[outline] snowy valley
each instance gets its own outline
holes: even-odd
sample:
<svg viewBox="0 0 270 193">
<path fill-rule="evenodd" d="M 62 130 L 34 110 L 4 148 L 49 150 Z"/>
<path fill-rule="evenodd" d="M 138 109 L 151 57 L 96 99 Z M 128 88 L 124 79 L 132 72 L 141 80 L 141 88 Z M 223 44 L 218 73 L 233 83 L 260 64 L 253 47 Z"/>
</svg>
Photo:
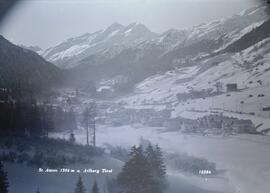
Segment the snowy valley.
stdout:
<svg viewBox="0 0 270 193">
<path fill-rule="evenodd" d="M 270 36 L 269 19 L 265 13 L 266 7 L 257 6 L 230 17 L 180 30 L 172 29 L 160 34 L 151 31 L 143 24 L 133 23 L 126 26 L 116 23 L 103 30 L 75 37 L 44 50 L 37 49 L 37 54 L 25 47 L 12 49 L 12 45 L 2 38 L 5 45 L 0 50 L 4 58 L 8 55 L 4 50 L 10 47 L 10 53 L 21 56 L 25 62 L 24 54 L 35 57 L 35 62 L 41 65 L 45 70 L 35 72 L 41 83 L 46 82 L 48 76 L 52 81 L 61 80 L 53 88 L 53 95 L 48 94 L 38 102 L 46 107 L 41 112 L 51 109 L 54 114 L 72 112 L 77 121 L 77 129 L 58 129 L 46 131 L 47 137 L 52 140 L 64 139 L 68 142 L 71 133 L 77 142 L 61 152 L 65 156 L 75 156 L 80 145 L 89 145 L 88 134 L 86 135 L 84 115 L 86 107 L 95 104 L 95 145 L 104 151 L 102 155 L 96 155 L 96 149 L 91 163 L 78 158 L 79 167 L 107 167 L 119 172 L 127 158 L 127 151 L 134 145 L 158 144 L 164 152 L 169 184 L 168 193 L 179 191 L 198 193 L 268 193 L 270 177 Z M 41 175 L 31 172 L 33 168 L 26 164 L 21 168 L 18 163 L 7 163 L 6 167 L 10 170 L 11 185 L 19 183 L 19 187 L 11 188 L 11 193 L 16 193 L 20 189 L 25 192 L 34 190 L 35 186 L 29 185 L 27 179 L 23 179 L 22 174 L 27 173 L 36 183 L 43 192 L 50 193 L 54 191 L 68 192 L 77 176 L 67 176 L 60 178 L 56 175 Z M 108 175 L 104 175 L 99 180 L 104 192 L 108 191 L 106 185 Z M 3 76 L 7 81 L 12 71 L 3 68 Z M 36 79 L 25 80 L 27 87 L 34 85 Z M 30 156 L 40 149 L 31 148 L 25 152 Z M 212 170 L 212 175 L 201 175 L 200 170 Z M 6 153 L 10 147 L 2 144 L 1 153 Z M 86 183 L 89 187 L 96 176 Z M 188 162 L 192 169 L 183 167 Z M 59 189 L 58 183 L 67 184 Z M 71 167 L 77 164 L 66 161 Z M 5 60 L 13 64 L 13 60 L 9 58 Z M 25 128 L 24 132 L 30 136 L 29 131 Z M 46 153 L 51 153 L 49 144 Z M 13 150 L 19 147 L 10 145 Z M 199 171 L 194 167 L 202 166 Z M 48 184 L 54 184 L 49 189 Z M 46 67 L 50 67 L 48 73 Z M 62 111 L 56 108 L 61 107 Z"/>
<path fill-rule="evenodd" d="M 257 30 L 266 20 L 262 6 L 245 11 L 238 15 L 223 20 L 197 26 L 191 29 L 181 31 L 173 30 L 137 45 L 133 44 L 129 49 L 145 53 L 145 50 L 163 50 L 154 53 L 163 62 L 174 62 L 170 69 L 163 69 L 141 81 L 135 84 L 133 91 L 118 97 L 114 97 L 114 84 L 121 80 L 115 78 L 102 80 L 97 86 L 97 92 L 106 99 L 97 102 L 101 109 L 100 116 L 97 120 L 98 143 L 106 148 L 108 144 L 118 146 L 127 147 L 140 143 L 141 138 L 149 139 L 152 143 L 158 143 L 167 152 L 180 152 L 207 159 L 216 163 L 218 169 L 226 171 L 223 177 L 225 180 L 215 181 L 215 178 L 196 178 L 178 174 L 180 179 L 184 179 L 196 186 L 203 187 L 211 191 L 228 192 L 263 193 L 268 191 L 267 182 L 270 178 L 269 159 L 269 137 L 270 119 L 269 110 L 270 92 L 269 65 L 270 55 L 269 35 L 260 39 L 252 45 L 235 52 L 225 50 L 232 45 L 237 47 L 240 39 Z M 193 45 L 204 45 L 203 41 L 210 46 L 188 52 Z M 201 122 L 218 122 L 211 128 L 202 128 Z M 85 140 L 83 130 L 76 133 L 83 144 Z M 136 61 L 145 56 L 137 54 Z M 183 57 L 181 51 L 188 53 Z M 83 101 L 88 101 L 86 97 Z M 212 47 L 209 42 L 213 43 Z"/>
</svg>

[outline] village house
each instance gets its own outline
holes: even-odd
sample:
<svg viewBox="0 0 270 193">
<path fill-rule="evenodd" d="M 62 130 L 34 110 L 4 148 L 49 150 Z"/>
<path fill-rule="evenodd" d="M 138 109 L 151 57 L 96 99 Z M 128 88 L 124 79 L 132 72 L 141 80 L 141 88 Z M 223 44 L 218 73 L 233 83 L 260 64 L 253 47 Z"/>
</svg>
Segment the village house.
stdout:
<svg viewBox="0 0 270 193">
<path fill-rule="evenodd" d="M 231 84 L 226 84 L 227 92 L 231 92 L 239 90 L 238 89 L 237 84 L 233 83 L 229 83 Z"/>
</svg>

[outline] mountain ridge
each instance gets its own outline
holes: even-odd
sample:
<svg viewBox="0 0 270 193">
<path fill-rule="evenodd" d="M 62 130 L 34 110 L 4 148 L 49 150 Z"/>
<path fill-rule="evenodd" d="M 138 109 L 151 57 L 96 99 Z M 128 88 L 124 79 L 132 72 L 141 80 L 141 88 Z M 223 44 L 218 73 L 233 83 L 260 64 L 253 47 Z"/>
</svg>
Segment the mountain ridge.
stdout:
<svg viewBox="0 0 270 193">
<path fill-rule="evenodd" d="M 7 40 L 2 36 L 0 36 L 0 59 L 1 63 L 0 68 L 0 87 L 5 88 L 9 88 L 15 91 L 20 92 L 24 91 L 30 95 L 49 90 L 50 88 L 61 84 L 61 80 L 62 72 L 57 67 L 52 64 L 48 62 L 36 53 L 28 49 L 22 48 L 13 44 Z"/>
</svg>

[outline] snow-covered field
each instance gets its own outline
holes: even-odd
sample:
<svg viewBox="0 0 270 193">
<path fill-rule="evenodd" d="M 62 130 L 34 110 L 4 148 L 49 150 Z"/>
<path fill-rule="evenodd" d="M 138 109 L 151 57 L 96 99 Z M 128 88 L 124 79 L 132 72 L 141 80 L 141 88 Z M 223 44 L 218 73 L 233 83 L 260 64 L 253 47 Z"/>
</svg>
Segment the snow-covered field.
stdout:
<svg viewBox="0 0 270 193">
<path fill-rule="evenodd" d="M 68 173 L 64 174 L 60 173 L 39 173 L 37 168 L 33 168 L 20 164 L 6 163 L 5 167 L 8 172 L 8 176 L 10 181 L 10 193 L 25 192 L 36 192 L 38 188 L 40 191 L 46 193 L 60 193 L 73 192 L 79 174 L 72 174 Z M 97 134 L 98 138 L 97 145 L 106 148 L 108 144 L 115 146 L 119 146 L 127 148 L 140 143 L 141 138 L 148 139 L 155 143 L 159 143 L 165 152 L 169 151 L 172 152 L 185 152 L 185 149 L 178 149 L 179 145 L 173 146 L 167 138 L 167 134 L 172 135 L 168 133 L 159 133 L 156 128 L 143 128 L 138 125 L 133 127 L 128 126 L 120 127 L 112 127 L 97 125 Z M 226 178 L 204 178 L 196 176 L 187 176 L 169 169 L 168 174 L 169 186 L 168 193 L 173 193 L 176 191 L 181 191 L 193 193 L 218 193 L 223 192 L 230 193 L 234 193 L 234 187 L 230 184 Z M 120 161 L 106 155 L 102 157 L 96 157 L 93 159 L 94 163 L 89 164 L 69 165 L 64 168 L 79 169 L 86 169 L 84 168 L 99 169 L 104 168 L 109 169 L 113 169 L 113 174 L 81 174 L 84 184 L 89 191 L 95 179 L 97 180 L 101 190 L 106 192 L 106 180 L 115 176 L 124 164 Z M 85 131 L 79 129 L 75 134 L 77 142 L 84 143 L 86 142 L 85 135 Z M 55 133 L 50 135 L 53 137 L 67 138 L 67 135 L 62 133 Z M 164 128 L 158 128 L 162 130 Z"/>
<path fill-rule="evenodd" d="M 270 179 L 270 137 L 266 136 L 252 135 L 240 135 L 227 137 L 215 136 L 184 135 L 178 132 L 163 132 L 162 128 L 156 128 L 136 126 L 130 126 L 114 127 L 98 125 L 97 128 L 97 144 L 106 147 L 106 144 L 125 147 L 130 147 L 135 144 L 139 144 L 141 138 L 149 140 L 153 143 L 158 143 L 165 152 L 184 152 L 197 157 L 202 157 L 214 162 L 217 164 L 217 169 L 226 170 L 224 178 L 221 179 L 201 178 L 183 175 L 170 170 L 171 175 L 177 176 L 177 178 L 186 180 L 191 184 L 205 189 L 223 192 L 264 193 L 268 193 L 270 187 L 268 183 Z M 85 131 L 81 130 L 76 133 L 77 142 L 85 143 Z M 63 137 L 62 134 L 55 134 L 54 137 Z"/>
<path fill-rule="evenodd" d="M 117 104 L 116 108 L 145 109 L 149 108 L 157 111 L 165 109 L 172 110 L 171 118 L 180 117 L 184 117 L 190 119 L 195 119 L 213 113 L 222 113 L 226 116 L 252 120 L 258 131 L 270 128 L 270 123 L 269 112 L 262 111 L 262 108 L 267 107 L 270 101 L 269 54 L 264 54 L 269 52 L 269 39 L 267 39 L 237 54 L 227 54 L 221 55 L 205 60 L 199 65 L 177 69 L 153 76 L 146 79 L 137 85 L 135 91 L 127 96 L 123 96 L 116 100 L 108 101 L 109 105 Z M 106 147 L 106 143 L 113 146 L 121 146 L 126 148 L 140 143 L 141 138 L 149 140 L 153 143 L 158 143 L 164 151 L 173 153 L 177 152 L 186 153 L 193 156 L 205 158 L 217 164 L 218 169 L 226 171 L 222 178 L 201 178 L 194 176 L 189 176 L 169 171 L 170 177 L 174 177 L 172 181 L 178 180 L 182 182 L 186 182 L 192 186 L 213 191 L 235 193 L 268 193 L 270 188 L 269 182 L 270 178 L 270 136 L 256 135 L 238 135 L 226 137 L 222 136 L 211 136 L 185 135 L 178 132 L 166 132 L 164 127 L 149 127 L 136 124 L 132 125 L 126 125 L 117 127 L 109 125 L 97 125 L 97 145 Z M 217 81 L 223 82 L 223 93 L 202 98 L 187 99 L 186 101 L 180 101 L 176 98 L 178 93 L 188 93 L 193 90 L 198 91 L 209 89 L 216 89 L 215 85 Z M 84 130 L 79 130 L 75 132 L 77 142 L 84 143 L 86 142 Z M 225 85 L 228 83 L 237 83 L 239 90 L 234 92 L 227 92 Z M 53 134 L 53 137 L 67 138 L 69 135 L 57 134 Z M 89 98 L 86 96 L 80 99 L 82 104 L 86 104 Z M 81 107 L 75 108 L 77 112 L 82 111 Z M 96 101 L 101 105 L 105 101 Z M 263 53 L 263 57 L 257 57 Z M 108 115 L 111 111 L 107 111 Z"/>
<path fill-rule="evenodd" d="M 137 109 L 150 108 L 157 110 L 168 109 L 172 111 L 172 117 L 183 117 L 191 119 L 201 117 L 214 111 L 233 117 L 252 120 L 256 127 L 259 124 L 258 131 L 270 128 L 270 116 L 269 111 L 263 111 L 263 108 L 269 107 L 270 95 L 270 66 L 269 61 L 270 57 L 269 52 L 270 45 L 269 43 L 270 39 L 268 38 L 247 49 L 235 54 L 224 54 L 212 57 L 201 61 L 198 65 L 177 69 L 150 77 L 146 79 L 137 85 L 134 94 L 127 97 L 125 95 L 116 102 L 123 103 L 125 107 Z M 189 94 L 195 91 L 198 92 L 210 90 L 217 91 L 216 83 L 218 82 L 221 84 L 220 89 L 221 93 L 203 98 L 191 98 L 181 101 L 176 94 Z M 227 92 L 226 85 L 231 83 L 236 84 L 239 90 L 234 92 Z"/>
<path fill-rule="evenodd" d="M 15 193 L 22 192 L 20 193 L 35 192 L 38 190 L 43 193 L 73 193 L 79 176 L 81 174 L 83 181 L 88 193 L 90 191 L 95 179 L 99 184 L 101 192 L 107 191 L 105 184 L 106 184 L 106 178 L 110 177 L 114 177 L 119 171 L 122 166 L 122 162 L 108 157 L 96 157 L 93 164 L 68 165 L 64 168 L 76 169 L 80 169 L 82 170 L 91 168 L 92 169 L 112 169 L 113 173 L 98 173 L 100 174 L 92 173 L 58 173 L 39 173 L 38 168 L 34 168 L 23 165 L 22 164 L 6 163 L 5 167 L 8 172 L 8 176 L 10 185 L 9 193 Z M 49 169 L 55 169 L 54 167 Z M 45 170 L 47 168 L 42 168 Z"/>
</svg>

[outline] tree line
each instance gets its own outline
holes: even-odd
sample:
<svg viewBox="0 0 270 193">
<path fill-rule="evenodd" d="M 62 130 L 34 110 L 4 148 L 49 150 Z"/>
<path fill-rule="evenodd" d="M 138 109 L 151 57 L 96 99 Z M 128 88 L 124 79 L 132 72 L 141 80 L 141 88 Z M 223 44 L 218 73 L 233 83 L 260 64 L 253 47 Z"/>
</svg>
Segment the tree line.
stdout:
<svg viewBox="0 0 270 193">
<path fill-rule="evenodd" d="M 76 130 L 77 126 L 75 114 L 72 110 L 66 111 L 62 108 L 50 105 L 42 104 L 37 103 L 35 100 L 28 100 L 22 101 L 18 100 L 16 101 L 0 101 L 0 134 L 9 135 L 18 135 L 41 136 L 48 135 L 48 131 L 61 131 L 65 130 L 69 131 Z"/>
<path fill-rule="evenodd" d="M 8 192 L 9 184 L 8 180 L 7 173 L 4 171 L 2 162 L 0 160 L 0 193 L 6 193 Z"/>
</svg>

